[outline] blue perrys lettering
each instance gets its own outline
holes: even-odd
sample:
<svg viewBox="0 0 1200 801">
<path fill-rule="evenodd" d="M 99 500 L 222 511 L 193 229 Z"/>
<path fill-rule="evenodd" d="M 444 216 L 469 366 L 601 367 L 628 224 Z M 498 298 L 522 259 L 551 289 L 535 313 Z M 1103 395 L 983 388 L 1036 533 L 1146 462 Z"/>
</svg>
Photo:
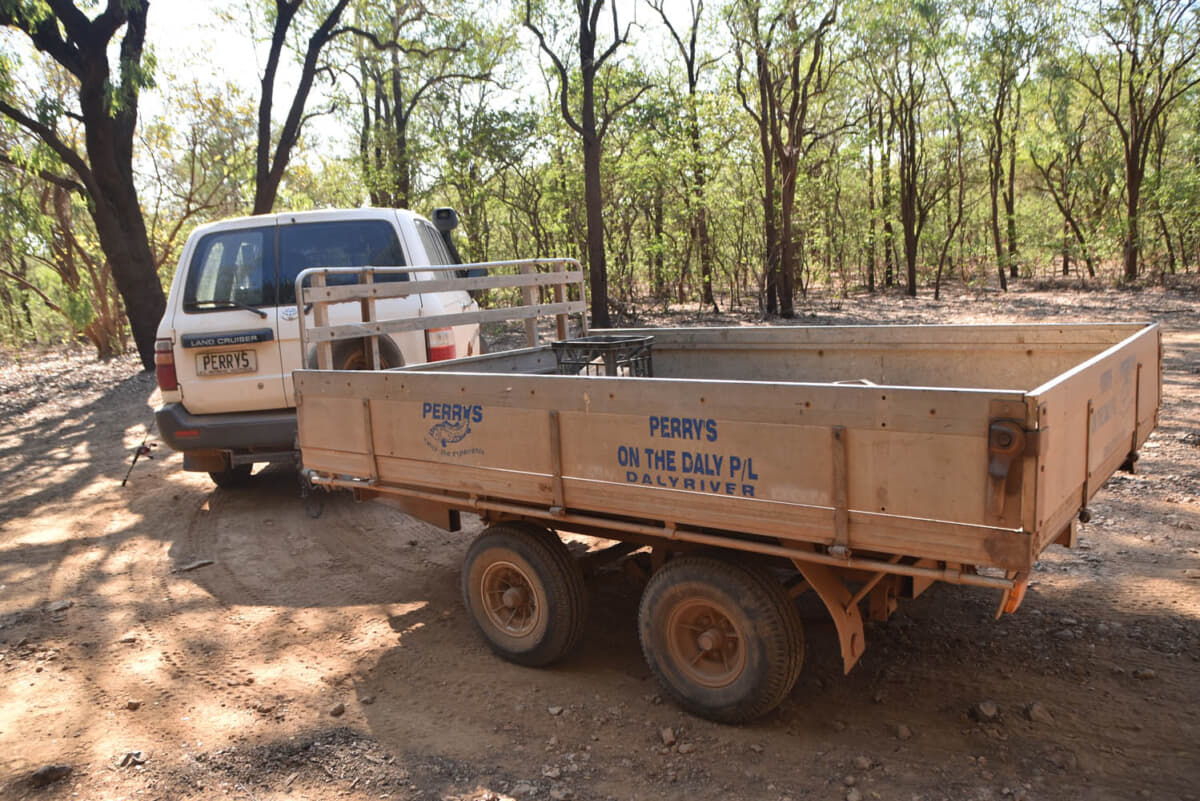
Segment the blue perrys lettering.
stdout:
<svg viewBox="0 0 1200 801">
<path fill-rule="evenodd" d="M 439 403 L 424 402 L 422 406 L 422 417 L 451 423 L 464 422 L 481 423 L 483 414 L 482 406 L 475 404 L 471 405 L 448 403 L 437 404 Z"/>
<path fill-rule="evenodd" d="M 672 439 L 705 440 L 709 442 L 716 442 L 718 434 L 717 423 L 714 419 L 682 417 L 660 416 L 656 415 L 649 418 L 650 434 L 653 437 Z"/>
</svg>

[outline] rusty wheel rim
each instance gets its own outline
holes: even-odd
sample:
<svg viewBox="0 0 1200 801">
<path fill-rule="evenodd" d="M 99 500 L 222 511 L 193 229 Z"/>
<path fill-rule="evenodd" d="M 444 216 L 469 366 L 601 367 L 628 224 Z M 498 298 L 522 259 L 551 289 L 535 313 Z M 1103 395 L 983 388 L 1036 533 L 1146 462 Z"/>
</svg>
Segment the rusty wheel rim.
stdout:
<svg viewBox="0 0 1200 801">
<path fill-rule="evenodd" d="M 672 609 L 666 625 L 668 652 L 681 672 L 691 681 L 703 687 L 715 689 L 729 686 L 742 675 L 747 665 L 744 640 L 729 611 L 718 603 L 703 599 L 692 599 L 679 604 Z"/>
<path fill-rule="evenodd" d="M 358 371 L 367 369 L 368 365 L 366 356 L 363 350 L 358 350 L 349 354 L 344 360 L 340 369 L 348 371 Z"/>
<path fill-rule="evenodd" d="M 489 621 L 498 629 L 507 635 L 515 637 L 527 636 L 537 629 L 541 616 L 541 606 L 535 586 L 527 573 L 514 563 L 505 561 L 497 561 L 487 566 L 480 579 L 483 607 Z"/>
</svg>

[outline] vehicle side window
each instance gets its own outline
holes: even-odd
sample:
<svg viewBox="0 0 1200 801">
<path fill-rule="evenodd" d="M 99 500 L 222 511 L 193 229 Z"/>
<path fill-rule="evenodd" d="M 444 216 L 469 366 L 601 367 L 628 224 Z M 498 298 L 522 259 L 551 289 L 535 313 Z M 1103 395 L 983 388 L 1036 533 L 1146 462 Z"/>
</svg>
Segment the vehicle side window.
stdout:
<svg viewBox="0 0 1200 801">
<path fill-rule="evenodd" d="M 273 303 L 273 228 L 211 232 L 200 239 L 190 262 L 184 296 L 184 309 L 190 312 L 216 310 L 237 304 L 257 307 Z"/>
<path fill-rule="evenodd" d="M 452 265 L 456 263 L 445 244 L 440 234 L 431 224 L 421 221 L 415 221 L 419 236 L 429 258 L 429 263 L 433 266 Z"/>
<path fill-rule="evenodd" d="M 303 269 L 323 267 L 405 266 L 403 253 L 393 225 L 383 220 L 357 220 L 283 225 L 279 228 L 280 267 L 279 291 L 281 305 L 295 304 L 295 278 Z M 331 285 L 356 282 L 355 276 L 334 276 L 327 282 Z M 387 282 L 407 280 L 407 274 L 381 275 L 377 280 Z"/>
</svg>

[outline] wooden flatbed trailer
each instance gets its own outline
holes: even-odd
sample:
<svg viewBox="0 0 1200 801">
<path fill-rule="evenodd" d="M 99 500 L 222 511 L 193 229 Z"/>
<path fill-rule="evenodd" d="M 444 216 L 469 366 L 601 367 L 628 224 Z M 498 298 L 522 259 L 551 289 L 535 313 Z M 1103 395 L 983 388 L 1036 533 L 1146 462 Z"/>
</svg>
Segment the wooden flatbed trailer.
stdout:
<svg viewBox="0 0 1200 801">
<path fill-rule="evenodd" d="M 1087 519 L 1087 502 L 1119 467 L 1129 469 L 1158 420 L 1162 339 L 1155 323 L 952 326 L 865 326 L 655 329 L 591 332 L 599 346 L 652 337 L 652 375 L 560 375 L 554 347 L 538 344 L 517 350 L 379 372 L 297 371 L 300 448 L 306 475 L 316 487 L 352 489 L 361 499 L 381 499 L 455 531 L 462 510 L 479 514 L 488 527 L 468 550 L 462 573 L 465 604 L 490 647 L 515 662 L 542 666 L 563 656 L 581 635 L 587 599 L 580 568 L 554 532 L 568 531 L 619 542 L 615 554 L 649 546 L 653 570 L 640 605 L 639 630 L 646 659 L 675 701 L 693 713 L 723 721 L 749 720 L 774 708 L 790 692 L 799 672 L 804 643 L 793 598 L 813 590 L 831 612 L 847 672 L 864 652 L 863 618 L 887 619 L 901 597 L 914 597 L 937 580 L 1000 591 L 997 616 L 1019 607 L 1034 563 L 1050 544 L 1074 545 L 1077 519 Z M 365 278 L 359 286 L 303 287 L 297 293 L 319 307 L 308 335 L 322 349 L 336 339 L 378 336 L 390 324 L 372 319 L 366 298 L 382 292 L 419 291 L 420 282 L 372 284 Z M 567 316 L 584 310 L 577 265 L 526 262 L 522 274 L 469 279 L 481 288 L 519 286 L 526 302 L 515 316 L 553 315 L 559 338 L 567 337 Z M 363 303 L 363 325 L 323 326 L 320 305 L 351 300 Z M 538 304 L 533 287 L 557 287 L 554 299 Z"/>
</svg>

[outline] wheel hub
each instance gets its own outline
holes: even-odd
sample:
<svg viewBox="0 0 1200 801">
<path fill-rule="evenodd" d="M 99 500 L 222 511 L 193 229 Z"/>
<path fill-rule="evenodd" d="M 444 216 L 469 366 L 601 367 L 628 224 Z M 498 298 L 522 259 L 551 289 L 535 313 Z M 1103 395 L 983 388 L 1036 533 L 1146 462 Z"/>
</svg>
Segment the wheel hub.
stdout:
<svg viewBox="0 0 1200 801">
<path fill-rule="evenodd" d="M 709 628 L 697 637 L 697 645 L 700 650 L 706 652 L 711 652 L 715 650 L 719 650 L 723 647 L 725 639 L 721 631 L 714 628 Z"/>
<path fill-rule="evenodd" d="M 671 611 L 667 624 L 669 653 L 675 665 L 691 681 L 702 686 L 715 689 L 730 685 L 740 677 L 746 668 L 746 655 L 742 636 L 734 621 L 734 612 L 708 599 L 692 598 L 679 604 Z"/>
<path fill-rule="evenodd" d="M 504 561 L 498 561 L 489 565 L 480 578 L 480 588 L 485 613 L 491 624 L 509 636 L 523 637 L 536 630 L 543 614 L 531 578 L 515 563 Z"/>
<path fill-rule="evenodd" d="M 511 586 L 503 592 L 501 597 L 503 606 L 509 609 L 516 609 L 526 604 L 528 595 L 525 588 L 517 586 Z"/>
</svg>

